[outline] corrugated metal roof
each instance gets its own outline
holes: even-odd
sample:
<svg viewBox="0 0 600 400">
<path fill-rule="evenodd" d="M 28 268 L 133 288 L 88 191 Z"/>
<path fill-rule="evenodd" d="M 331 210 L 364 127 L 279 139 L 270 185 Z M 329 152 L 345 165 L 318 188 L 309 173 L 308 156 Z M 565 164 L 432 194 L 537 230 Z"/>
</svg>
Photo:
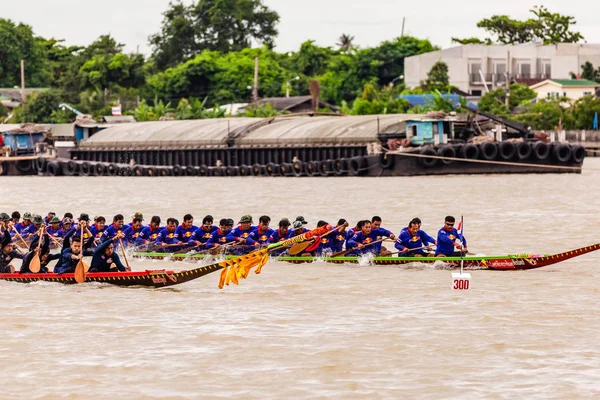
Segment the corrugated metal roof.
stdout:
<svg viewBox="0 0 600 400">
<path fill-rule="evenodd" d="M 212 119 L 181 121 L 142 122 L 116 125 L 96 133 L 90 138 L 80 143 L 80 147 L 94 147 L 125 148 L 123 149 L 156 147 L 163 148 L 179 148 L 187 146 L 225 146 L 228 133 L 252 123 L 261 120 L 257 118 L 224 118 L 222 119 Z"/>
</svg>

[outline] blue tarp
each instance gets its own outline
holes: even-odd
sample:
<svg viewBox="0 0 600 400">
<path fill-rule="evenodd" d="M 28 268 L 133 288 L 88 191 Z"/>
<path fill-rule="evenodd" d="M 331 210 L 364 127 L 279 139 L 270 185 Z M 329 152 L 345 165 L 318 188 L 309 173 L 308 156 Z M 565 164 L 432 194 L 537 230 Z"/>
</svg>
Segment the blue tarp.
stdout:
<svg viewBox="0 0 600 400">
<path fill-rule="evenodd" d="M 413 106 L 417 105 L 424 106 L 433 102 L 434 96 L 433 94 L 415 94 L 411 95 L 399 95 L 398 97 L 406 100 Z M 441 96 L 445 99 L 449 99 L 452 103 L 455 106 L 460 103 L 461 96 L 457 94 L 442 94 Z M 469 102 L 469 106 L 474 107 L 472 108 L 477 108 L 477 106 Z"/>
</svg>

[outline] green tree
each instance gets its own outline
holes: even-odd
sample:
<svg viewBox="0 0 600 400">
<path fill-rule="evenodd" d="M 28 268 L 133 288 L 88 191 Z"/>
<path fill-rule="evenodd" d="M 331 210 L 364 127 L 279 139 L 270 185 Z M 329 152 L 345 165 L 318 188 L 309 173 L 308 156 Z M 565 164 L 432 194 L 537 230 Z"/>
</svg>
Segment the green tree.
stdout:
<svg viewBox="0 0 600 400">
<path fill-rule="evenodd" d="M 338 40 L 336 44 L 342 52 L 347 52 L 354 48 L 353 42 L 354 40 L 354 36 L 347 34 L 342 34 Z"/>
<path fill-rule="evenodd" d="M 62 99 L 62 93 L 57 90 L 49 90 L 47 91 L 43 91 L 39 93 L 30 95 L 26 98 L 25 105 L 23 109 L 23 122 L 40 123 L 53 123 L 52 116 L 57 109 Z"/>
<path fill-rule="evenodd" d="M 591 95 L 578 99 L 566 112 L 567 118 L 565 126 L 568 129 L 591 129 L 593 126 L 593 121 L 595 113 L 600 114 L 600 99 L 596 98 L 592 95 Z"/>
<path fill-rule="evenodd" d="M 598 71 L 595 70 L 593 65 L 589 62 L 586 62 L 585 64 L 581 66 L 582 70 L 581 77 L 588 80 L 595 81 L 598 77 Z"/>
<path fill-rule="evenodd" d="M 34 36 L 33 32 L 31 27 L 22 23 L 16 24 L 10 20 L 0 18 L 0 87 L 12 87 L 21 85 L 21 77 L 20 64 L 21 60 L 25 60 L 25 79 L 27 87 L 47 87 L 51 81 L 51 76 L 45 65 L 46 58 L 42 41 Z"/>
<path fill-rule="evenodd" d="M 543 6 L 536 6 L 529 11 L 534 14 L 536 18 L 531 18 L 524 21 L 513 19 L 505 15 L 496 15 L 482 20 L 477 23 L 477 27 L 483 29 L 496 38 L 496 42 L 503 44 L 520 44 L 530 42 L 536 38 L 542 40 L 544 44 L 569 43 L 576 43 L 584 38 L 579 32 L 572 31 L 572 26 L 576 24 L 575 18 L 571 16 L 566 16 L 556 13 L 551 13 L 548 9 Z M 452 38 L 453 41 L 463 44 L 475 43 L 482 44 L 490 44 L 494 42 L 489 37 L 482 41 L 476 38 L 472 38 L 462 39 Z"/>
<path fill-rule="evenodd" d="M 441 61 L 437 61 L 432 67 L 428 73 L 428 77 L 426 81 L 421 83 L 421 88 L 431 91 L 436 91 L 446 92 L 450 90 L 448 65 Z"/>
<path fill-rule="evenodd" d="M 505 105 L 506 93 L 503 88 L 499 88 L 490 92 L 485 94 L 481 99 L 478 105 L 480 110 L 504 117 L 508 116 L 514 108 L 523 103 L 531 100 L 537 97 L 537 94 L 526 85 L 524 84 L 510 84 L 509 109 Z"/>
<path fill-rule="evenodd" d="M 560 120 L 565 120 L 565 113 L 562 107 L 561 108 L 562 99 L 554 99 L 552 100 L 541 100 L 534 104 L 527 104 L 523 112 L 513 115 L 512 118 L 517 121 L 529 125 L 532 129 L 539 130 L 555 130 L 557 127 Z"/>
<path fill-rule="evenodd" d="M 279 15 L 263 4 L 262 0 L 200 0 L 188 7 L 180 1 L 174 3 L 170 3 L 169 8 L 164 14 L 164 18 L 160 32 L 150 37 L 150 43 L 153 48 L 153 54 L 157 67 L 161 69 L 181 63 L 204 50 L 212 50 L 224 52 L 237 51 L 251 47 L 252 40 L 272 47 L 277 33 L 276 26 L 279 20 Z"/>
<path fill-rule="evenodd" d="M 8 116 L 8 110 L 1 102 L 0 105 L 0 123 L 2 123 L 4 119 Z"/>
</svg>

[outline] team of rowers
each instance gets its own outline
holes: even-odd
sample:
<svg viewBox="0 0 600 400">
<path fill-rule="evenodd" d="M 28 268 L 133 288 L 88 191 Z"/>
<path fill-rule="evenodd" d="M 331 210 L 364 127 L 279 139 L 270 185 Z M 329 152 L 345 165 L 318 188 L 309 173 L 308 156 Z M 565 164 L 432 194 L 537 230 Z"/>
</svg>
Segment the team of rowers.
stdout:
<svg viewBox="0 0 600 400">
<path fill-rule="evenodd" d="M 106 219 L 101 216 L 95 217 L 92 224 L 88 214 L 82 213 L 76 222 L 70 212 L 60 220 L 53 211 L 44 218 L 37 214 L 24 213 L 22 220 L 20 213 L 16 211 L 10 215 L 0 212 L 0 238 L 2 249 L 0 253 L 0 273 L 13 273 L 15 269 L 10 262 L 16 258 L 24 259 L 19 273 L 28 273 L 31 260 L 37 255 L 41 261 L 41 273 L 51 271 L 48 264 L 57 260 L 53 273 L 73 273 L 78 262 L 85 256 L 93 256 L 89 272 L 104 272 L 127 271 L 115 249 L 119 244 L 123 246 L 134 246 L 136 251 L 187 252 L 226 252 L 241 255 L 296 236 L 309 231 L 306 227 L 307 221 L 300 215 L 292 222 L 286 218 L 279 221 L 277 229 L 270 228 L 271 218 L 265 215 L 259 218 L 258 225 L 254 226 L 252 216 L 245 214 L 234 228 L 234 219 L 222 218 L 216 227 L 211 215 L 204 216 L 201 226 L 195 226 L 192 214 L 186 214 L 181 225 L 176 218 L 168 218 L 165 226 L 161 226 L 161 218 L 153 215 L 148 226 L 143 225 L 144 218 L 141 213 L 134 213 L 131 223 L 126 224 L 123 214 L 114 215 L 111 225 L 106 225 Z M 421 230 L 421 219 L 413 218 L 397 237 L 390 231 L 381 227 L 382 218 L 375 216 L 369 220 L 361 220 L 351 229 L 346 219 L 340 219 L 329 234 L 321 236 L 317 247 L 300 255 L 333 256 L 343 253 L 352 257 L 369 253 L 380 256 L 389 256 L 396 254 L 403 257 L 443 256 L 454 256 L 467 252 L 466 241 L 455 227 L 455 218 L 447 215 L 444 226 L 438 231 L 437 240 Z M 385 240 L 394 241 L 394 246 L 397 250 L 393 253 L 382 245 Z M 275 251 L 272 255 L 281 255 L 288 251 L 285 247 Z M 53 254 L 49 251 L 54 247 L 62 247 L 61 253 Z M 326 221 L 319 221 L 317 227 L 328 225 Z M 26 248 L 27 252 L 20 251 L 19 246 Z"/>
</svg>

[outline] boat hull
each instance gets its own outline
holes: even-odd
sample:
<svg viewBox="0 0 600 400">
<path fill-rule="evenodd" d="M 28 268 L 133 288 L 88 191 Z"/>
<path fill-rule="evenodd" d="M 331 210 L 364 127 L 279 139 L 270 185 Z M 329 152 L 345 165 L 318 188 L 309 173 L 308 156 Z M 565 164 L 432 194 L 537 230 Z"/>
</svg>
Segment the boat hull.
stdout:
<svg viewBox="0 0 600 400">
<path fill-rule="evenodd" d="M 600 244 L 593 245 L 570 251 L 547 256 L 521 255 L 487 256 L 468 256 L 463 258 L 464 268 L 468 269 L 493 270 L 526 270 L 540 268 L 561 262 L 600 249 Z M 444 268 L 453 269 L 460 268 L 461 257 L 445 257 L 441 258 L 433 257 L 374 257 L 364 262 L 379 265 L 398 265 L 416 263 L 423 263 L 428 264 L 437 263 L 442 264 Z M 339 264 L 350 263 L 359 263 L 363 260 L 359 257 L 353 256 L 332 258 L 328 257 L 281 256 L 276 259 L 279 261 L 299 264 L 318 261 L 322 262 Z M 175 254 L 151 252 L 147 253 L 135 253 L 134 257 L 140 257 L 158 259 L 167 259 L 172 261 L 195 260 L 203 260 L 208 256 L 204 254 Z M 225 257 L 231 259 L 237 257 L 233 255 Z"/>
</svg>

